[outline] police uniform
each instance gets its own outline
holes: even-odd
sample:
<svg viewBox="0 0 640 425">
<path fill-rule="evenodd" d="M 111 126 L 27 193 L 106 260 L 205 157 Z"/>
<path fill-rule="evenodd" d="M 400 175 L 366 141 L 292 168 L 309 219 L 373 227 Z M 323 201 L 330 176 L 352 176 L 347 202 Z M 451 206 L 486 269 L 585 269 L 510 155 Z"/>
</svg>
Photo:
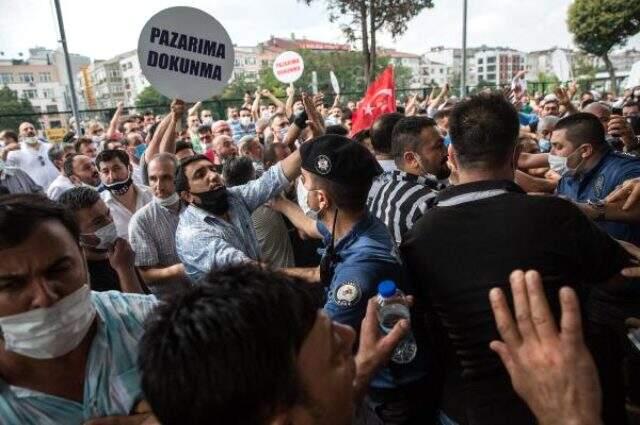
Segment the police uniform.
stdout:
<svg viewBox="0 0 640 425">
<path fill-rule="evenodd" d="M 317 221 L 317 229 L 322 236 L 326 248 L 321 263 L 321 276 L 326 295 L 325 312 L 335 321 L 351 326 L 358 331 L 366 312 L 368 300 L 377 294 L 377 285 L 384 280 L 392 280 L 405 292 L 412 292 L 403 276 L 403 268 L 396 245 L 384 223 L 368 212 L 364 201 L 361 209 L 366 213 L 339 241 L 334 241 L 331 230 L 321 222 Z M 317 139 L 312 143 L 301 145 L 302 169 L 338 184 L 369 184 L 383 170 L 365 147 L 342 136 L 328 135 Z M 418 353 L 413 361 L 405 365 L 394 364 L 381 370 L 371 382 L 371 387 L 384 395 L 392 394 L 395 389 L 420 381 L 426 376 L 425 359 L 425 347 L 421 346 L 420 338 L 416 335 L 418 343 Z M 411 321 L 414 328 L 416 321 Z"/>
<path fill-rule="evenodd" d="M 566 197 L 575 202 L 585 203 L 589 201 L 598 201 L 603 200 L 619 185 L 629 179 L 640 177 L 640 160 L 627 154 L 617 152 L 608 149 L 595 167 L 586 173 L 575 176 L 565 175 L 559 182 L 556 193 Z M 598 221 L 599 226 L 614 238 L 631 242 L 636 244 L 640 243 L 640 226 L 631 224 L 607 221 Z"/>
</svg>

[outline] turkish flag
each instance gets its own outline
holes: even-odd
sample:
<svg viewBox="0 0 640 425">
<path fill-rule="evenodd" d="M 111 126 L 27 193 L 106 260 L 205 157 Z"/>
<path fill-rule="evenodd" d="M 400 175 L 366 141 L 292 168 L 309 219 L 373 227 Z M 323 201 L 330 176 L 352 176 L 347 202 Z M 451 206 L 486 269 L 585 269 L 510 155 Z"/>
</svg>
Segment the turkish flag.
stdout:
<svg viewBox="0 0 640 425">
<path fill-rule="evenodd" d="M 352 119 L 351 136 L 352 136 L 363 130 L 370 128 L 373 123 L 381 114 L 396 112 L 396 100 L 395 93 L 394 72 L 393 68 L 390 64 L 368 88 L 365 97 L 358 104 L 358 108 L 353 112 Z"/>
</svg>

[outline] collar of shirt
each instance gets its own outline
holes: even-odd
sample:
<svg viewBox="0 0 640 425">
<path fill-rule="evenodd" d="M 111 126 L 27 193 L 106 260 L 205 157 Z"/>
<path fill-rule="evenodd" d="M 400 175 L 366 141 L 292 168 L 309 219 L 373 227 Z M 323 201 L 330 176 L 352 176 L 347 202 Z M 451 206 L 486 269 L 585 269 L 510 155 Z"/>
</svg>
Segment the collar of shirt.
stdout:
<svg viewBox="0 0 640 425">
<path fill-rule="evenodd" d="M 403 171 L 398 170 L 394 170 L 391 174 L 391 179 L 397 182 L 403 181 L 415 183 L 422 185 L 429 188 L 433 190 L 441 190 L 443 186 L 434 175 L 429 174 L 421 176 L 416 175 L 407 173 Z"/>
<path fill-rule="evenodd" d="M 384 172 L 389 172 L 397 170 L 397 167 L 394 160 L 388 159 L 381 159 L 383 160 L 378 160 L 378 161 Z"/>
<path fill-rule="evenodd" d="M 436 203 L 437 206 L 452 206 L 487 198 L 497 196 L 511 192 L 525 194 L 525 192 L 516 184 L 512 181 L 506 180 L 487 180 L 458 185 L 449 187 L 439 193 Z"/>
<path fill-rule="evenodd" d="M 350 231 L 339 240 L 335 240 L 335 252 L 337 253 L 346 248 L 354 241 L 370 226 L 372 219 L 371 214 L 366 213 L 364 217 L 354 225 Z M 325 246 L 328 247 L 331 242 L 331 232 L 322 221 L 318 221 L 318 229 L 322 235 Z"/>
<path fill-rule="evenodd" d="M 575 176 L 567 176 L 566 178 L 575 180 L 579 182 L 583 182 L 588 181 L 603 167 L 614 154 L 610 148 L 606 148 L 605 152 L 595 166 L 590 170 L 582 174 Z"/>
</svg>

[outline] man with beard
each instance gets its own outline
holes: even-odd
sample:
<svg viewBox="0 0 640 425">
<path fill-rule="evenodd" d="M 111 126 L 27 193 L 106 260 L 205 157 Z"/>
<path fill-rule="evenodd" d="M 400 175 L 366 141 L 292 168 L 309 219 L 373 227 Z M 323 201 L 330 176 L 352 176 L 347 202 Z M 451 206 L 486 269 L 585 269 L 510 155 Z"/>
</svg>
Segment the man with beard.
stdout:
<svg viewBox="0 0 640 425">
<path fill-rule="evenodd" d="M 197 155 L 183 160 L 177 172 L 176 189 L 181 196 L 189 205 L 181 216 L 176 235 L 176 244 L 177 252 L 190 279 L 195 282 L 211 270 L 219 269 L 225 266 L 246 262 L 260 262 L 260 250 L 251 219 L 251 213 L 269 200 L 285 190 L 300 173 L 301 155 L 297 151 L 271 168 L 258 179 L 243 185 L 227 189 L 213 163 L 204 155 Z"/>
<path fill-rule="evenodd" d="M 91 158 L 81 154 L 73 154 L 65 159 L 63 167 L 65 174 L 73 184 L 75 186 L 89 186 L 97 189 L 101 182 L 97 168 Z"/>
<path fill-rule="evenodd" d="M 438 181 L 447 178 L 451 172 L 446 163 L 448 158 L 443 139 L 434 120 L 430 118 L 417 116 L 402 118 L 394 127 L 392 135 L 392 142 L 391 153 L 398 169 L 391 172 L 390 180 L 386 182 L 368 204 L 370 213 L 384 222 L 393 236 L 396 243 L 400 244 L 404 235 L 413 225 L 434 203 L 441 185 Z"/>
</svg>

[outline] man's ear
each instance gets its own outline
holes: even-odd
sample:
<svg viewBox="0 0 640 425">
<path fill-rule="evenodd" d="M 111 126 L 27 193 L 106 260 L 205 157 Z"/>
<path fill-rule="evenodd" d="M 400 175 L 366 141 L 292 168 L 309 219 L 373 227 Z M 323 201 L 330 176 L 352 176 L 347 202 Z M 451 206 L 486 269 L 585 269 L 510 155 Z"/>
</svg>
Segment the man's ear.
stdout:
<svg viewBox="0 0 640 425">
<path fill-rule="evenodd" d="M 457 157 L 457 153 L 454 148 L 452 144 L 451 143 L 448 147 L 448 162 L 452 172 L 456 172 L 457 173 L 459 169 L 459 166 Z"/>
</svg>

